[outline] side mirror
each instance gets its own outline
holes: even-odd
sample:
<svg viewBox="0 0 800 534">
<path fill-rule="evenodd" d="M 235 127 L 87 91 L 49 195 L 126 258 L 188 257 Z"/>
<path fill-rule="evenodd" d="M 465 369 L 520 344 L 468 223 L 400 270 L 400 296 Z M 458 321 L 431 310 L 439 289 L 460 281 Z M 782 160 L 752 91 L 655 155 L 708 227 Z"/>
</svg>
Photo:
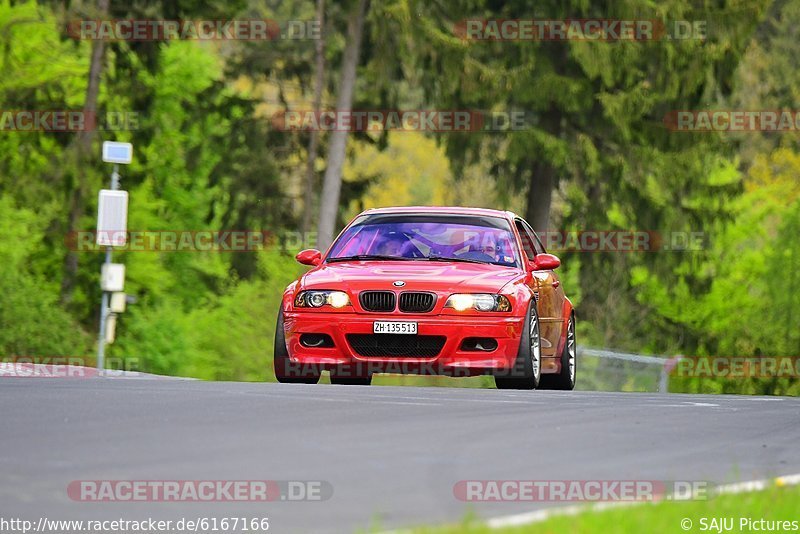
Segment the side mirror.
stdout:
<svg viewBox="0 0 800 534">
<path fill-rule="evenodd" d="M 534 261 L 529 263 L 530 270 L 554 270 L 560 266 L 560 260 L 557 256 L 550 254 L 543 253 L 536 255 Z"/>
<path fill-rule="evenodd" d="M 321 264 L 321 251 L 314 249 L 306 249 L 301 251 L 297 254 L 295 258 L 300 264 L 313 266 L 317 266 Z"/>
</svg>

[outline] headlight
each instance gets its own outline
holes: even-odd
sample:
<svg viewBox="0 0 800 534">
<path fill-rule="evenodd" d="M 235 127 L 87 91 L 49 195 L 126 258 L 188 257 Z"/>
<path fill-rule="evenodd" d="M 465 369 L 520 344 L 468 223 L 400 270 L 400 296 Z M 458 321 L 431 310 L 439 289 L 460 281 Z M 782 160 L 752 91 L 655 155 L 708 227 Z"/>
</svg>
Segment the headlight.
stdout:
<svg viewBox="0 0 800 534">
<path fill-rule="evenodd" d="M 497 311 L 506 312 L 511 311 L 511 304 L 507 297 L 502 295 L 486 294 L 453 294 L 448 299 L 445 306 L 460 311 L 472 309 L 485 312 L 492 311 Z"/>
<path fill-rule="evenodd" d="M 294 301 L 295 307 L 304 308 L 319 308 L 325 305 L 329 305 L 334 308 L 341 308 L 350 304 L 349 296 L 345 292 L 339 291 L 324 291 L 311 290 L 298 293 Z"/>
</svg>

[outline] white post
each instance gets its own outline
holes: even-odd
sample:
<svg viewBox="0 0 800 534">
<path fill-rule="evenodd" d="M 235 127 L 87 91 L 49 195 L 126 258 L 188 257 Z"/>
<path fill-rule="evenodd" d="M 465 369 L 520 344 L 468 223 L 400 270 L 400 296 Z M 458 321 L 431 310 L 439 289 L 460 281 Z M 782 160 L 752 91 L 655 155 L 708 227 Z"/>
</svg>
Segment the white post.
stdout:
<svg viewBox="0 0 800 534">
<path fill-rule="evenodd" d="M 101 301 L 97 356 L 97 369 L 102 373 L 104 370 L 106 323 L 108 312 L 109 293 L 103 289 Z M 119 190 L 119 164 L 115 163 L 112 171 L 110 188 L 113 190 Z M 105 256 L 105 264 L 110 264 L 112 261 L 112 247 L 107 245 Z"/>
</svg>

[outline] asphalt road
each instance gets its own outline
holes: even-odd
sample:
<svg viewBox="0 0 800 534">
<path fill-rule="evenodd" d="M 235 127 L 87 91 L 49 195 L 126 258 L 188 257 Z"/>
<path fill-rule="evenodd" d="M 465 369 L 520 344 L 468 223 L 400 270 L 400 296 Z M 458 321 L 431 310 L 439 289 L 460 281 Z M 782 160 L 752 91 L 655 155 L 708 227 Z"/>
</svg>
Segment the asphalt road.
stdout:
<svg viewBox="0 0 800 534">
<path fill-rule="evenodd" d="M 784 398 L 536 391 L 522 392 L 444 388 L 318 386 L 151 380 L 0 378 L 0 517 L 64 519 L 170 519 L 213 517 L 269 518 L 270 532 L 350 532 L 371 527 L 385 529 L 458 520 L 471 508 L 482 519 L 537 509 L 533 503 L 464 503 L 454 498 L 453 487 L 458 481 L 475 479 L 586 480 L 705 480 L 724 483 L 800 472 L 800 399 Z M 333 497 L 322 502 L 214 503 L 75 502 L 68 497 L 67 486 L 74 480 L 251 480 L 255 479 L 325 481 L 333 487 Z"/>
</svg>

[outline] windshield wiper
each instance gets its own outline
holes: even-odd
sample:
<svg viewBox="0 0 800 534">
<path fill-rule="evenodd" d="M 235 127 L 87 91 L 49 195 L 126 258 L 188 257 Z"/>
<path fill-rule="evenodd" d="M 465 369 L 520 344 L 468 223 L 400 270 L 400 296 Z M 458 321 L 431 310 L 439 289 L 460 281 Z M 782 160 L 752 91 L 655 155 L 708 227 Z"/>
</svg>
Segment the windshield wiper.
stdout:
<svg viewBox="0 0 800 534">
<path fill-rule="evenodd" d="M 339 257 L 329 258 L 325 261 L 330 262 L 355 261 L 369 261 L 373 260 L 380 261 L 408 261 L 412 258 L 407 258 L 387 255 L 365 254 L 357 255 Z"/>
<path fill-rule="evenodd" d="M 487 264 L 494 264 L 492 263 L 478 260 L 462 258 L 454 257 L 445 257 L 434 256 L 430 257 L 426 257 L 414 258 L 414 260 L 429 261 L 452 262 L 460 262 L 480 264 L 486 265 Z"/>
</svg>

